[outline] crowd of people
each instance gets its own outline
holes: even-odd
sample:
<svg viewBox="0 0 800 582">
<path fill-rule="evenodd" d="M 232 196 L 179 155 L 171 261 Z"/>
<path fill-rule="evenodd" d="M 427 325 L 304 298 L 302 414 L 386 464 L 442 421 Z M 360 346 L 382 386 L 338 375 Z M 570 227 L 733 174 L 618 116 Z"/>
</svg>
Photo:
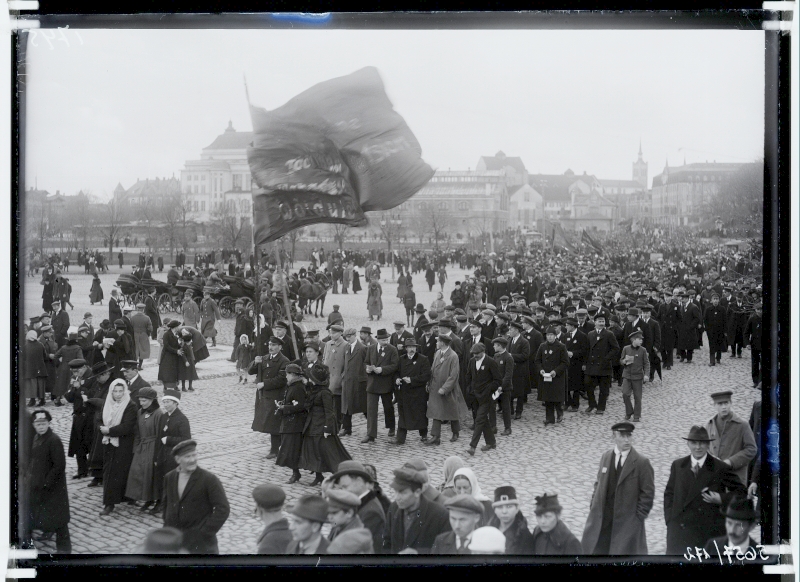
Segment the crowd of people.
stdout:
<svg viewBox="0 0 800 582">
<path fill-rule="evenodd" d="M 285 492 L 275 484 L 257 486 L 252 497 L 265 529 L 257 544 L 262 554 L 385 553 L 568 555 L 647 555 L 645 523 L 656 499 L 652 465 L 632 446 L 636 425 L 648 411 L 641 387 L 680 364 L 694 364 L 693 353 L 708 341 L 710 366 L 724 365 L 723 354 L 736 359 L 749 349 L 753 387 L 761 386 L 761 312 L 759 275 L 750 262 L 681 236 L 664 240 L 657 260 L 647 252 L 654 242 L 633 235 L 603 239 L 607 252 L 561 253 L 542 248 L 507 249 L 501 253 L 399 251 L 392 257 L 398 272 L 398 299 L 407 317 L 393 322 L 393 330 L 347 327 L 335 304 L 324 335 L 287 319 L 280 303 L 282 291 L 299 301 L 304 280 L 320 281 L 335 293 L 360 290 L 358 268 L 364 270 L 369 318 L 382 316 L 381 268 L 388 257 L 374 253 L 313 251 L 311 266 L 284 277 L 268 258 L 258 277 L 259 302 L 237 301 L 232 358 L 241 382 L 253 377 L 256 393 L 252 430 L 270 435 L 267 459 L 292 471 L 289 486 L 302 478 L 301 470 L 312 472 L 321 494 L 299 498 L 283 518 Z M 109 517 L 118 503 L 142 504 L 141 509 L 163 517 L 164 525 L 143 546 L 193 553 L 218 553 L 216 534 L 231 511 L 219 478 L 199 467 L 188 419 L 178 410 L 182 392 L 192 392 L 196 362 L 208 357 L 207 340 L 214 341 L 215 303 L 208 292 L 199 311 L 189 294 L 180 319 L 162 318 L 146 303 L 111 313 L 95 333 L 90 312 L 73 335 L 62 292 L 53 284 L 51 311 L 30 319 L 23 347 L 22 385 L 35 433 L 28 450 L 47 446 L 51 468 L 64 477 L 63 447 L 49 427 L 50 413 L 43 406 L 46 391 L 59 406 L 64 397 L 74 408 L 68 454 L 78 459 L 77 479 L 93 477 L 89 486 L 103 487 L 103 517 Z M 609 449 L 601 455 L 592 500 L 583 531 L 572 533 L 561 519 L 559 496 L 549 491 L 536 498 L 536 526 L 531 531 L 512 483 L 495 489 L 493 499 L 482 493 L 475 475 L 458 456 L 446 459 L 442 487 L 431 486 L 426 463 L 414 457 L 394 471 L 392 503 L 383 493 L 373 470 L 353 459 L 345 446 L 353 434 L 353 415 L 364 414 L 367 427 L 360 441 L 367 446 L 379 439 L 378 410 L 382 407 L 387 441 L 402 451 L 411 430 L 429 447 L 440 446 L 446 424 L 455 443 L 468 431 L 464 455 L 492 454 L 501 436 L 516 445 L 513 425 L 534 402 L 545 408 L 544 425 L 554 428 L 570 413 L 604 415 L 612 381 L 623 387 L 624 421 L 610 423 Z M 731 411 L 732 390 L 710 394 L 716 413 L 704 426 L 685 427 L 689 455 L 673 461 L 663 499 L 667 529 L 667 555 L 682 555 L 690 548 L 707 548 L 715 540 L 745 553 L 756 544 L 748 535 L 758 520 L 754 506 L 760 466 L 760 412 L 754 409 L 749 423 Z M 69 551 L 68 527 L 45 518 L 69 513 L 65 489 L 33 487 L 47 463 L 27 463 L 32 527 L 54 534 L 60 551 Z M 206 289 L 224 268 L 212 253 L 190 270 L 178 259 L 166 275 L 174 280 L 199 278 Z M 164 388 L 162 397 L 138 375 L 152 338 L 160 341 L 158 378 Z M 411 277 L 423 271 L 430 292 L 437 280 L 442 291 L 429 307 L 417 302 Z M 472 275 L 454 283 L 446 303 L 447 264 L 473 267 Z M 255 278 L 251 267 L 231 256 L 234 276 Z"/>
</svg>

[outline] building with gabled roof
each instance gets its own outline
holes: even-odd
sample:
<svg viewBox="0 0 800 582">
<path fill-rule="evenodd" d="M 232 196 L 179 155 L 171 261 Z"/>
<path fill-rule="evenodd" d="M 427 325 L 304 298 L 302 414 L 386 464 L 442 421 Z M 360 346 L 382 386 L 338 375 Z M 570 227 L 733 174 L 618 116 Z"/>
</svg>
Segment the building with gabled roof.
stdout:
<svg viewBox="0 0 800 582">
<path fill-rule="evenodd" d="M 611 231 L 617 219 L 617 205 L 603 195 L 598 190 L 593 189 L 588 193 L 584 193 L 573 188 L 570 213 L 569 217 L 561 218 L 560 221 L 565 230 L 574 230 Z"/>
<path fill-rule="evenodd" d="M 505 175 L 508 186 L 520 186 L 528 182 L 528 173 L 520 157 L 507 157 L 503 151 L 499 151 L 493 156 L 481 156 L 476 167 L 476 172 L 499 171 L 503 171 Z"/>
</svg>

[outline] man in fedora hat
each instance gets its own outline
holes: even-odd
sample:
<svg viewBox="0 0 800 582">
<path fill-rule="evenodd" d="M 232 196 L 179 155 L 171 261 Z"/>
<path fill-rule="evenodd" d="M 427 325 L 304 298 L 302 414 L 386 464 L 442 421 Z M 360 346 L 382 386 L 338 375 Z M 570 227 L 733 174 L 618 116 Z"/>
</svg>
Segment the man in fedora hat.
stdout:
<svg viewBox="0 0 800 582">
<path fill-rule="evenodd" d="M 197 444 L 194 440 L 188 439 L 173 447 L 172 452 L 178 467 L 164 476 L 164 525 L 178 528 L 184 534 L 184 547 L 192 554 L 218 554 L 219 550 L 216 535 L 229 516 L 230 508 L 225 492 L 218 477 L 210 472 L 199 467 L 197 463 Z"/>
<path fill-rule="evenodd" d="M 427 310 L 422 303 L 418 303 L 414 309 L 414 311 L 417 315 L 417 318 L 413 325 L 413 335 L 418 342 L 423 332 L 420 328 L 429 321 L 426 315 Z"/>
<path fill-rule="evenodd" d="M 455 336 L 440 334 L 437 339 L 437 350 L 434 355 L 431 370 L 431 379 L 428 385 L 428 399 L 426 416 L 433 421 L 430 436 L 424 443 L 428 445 L 440 445 L 441 425 L 443 421 L 450 421 L 452 433 L 451 442 L 455 442 L 458 438 L 460 430 L 460 418 L 459 403 L 460 389 L 459 385 L 460 365 L 458 356 L 453 350 L 451 346 Z"/>
<path fill-rule="evenodd" d="M 292 536 L 289 530 L 289 523 L 282 513 L 285 497 L 285 493 L 280 486 L 269 484 L 257 485 L 253 490 L 252 495 L 256 505 L 255 510 L 257 516 L 265 526 L 256 543 L 258 554 L 272 554 L 281 555 L 286 553 L 286 549 L 292 540 Z"/>
<path fill-rule="evenodd" d="M 469 444 L 468 453 L 473 457 L 482 434 L 486 443 L 480 450 L 486 452 L 496 448 L 496 441 L 490 420 L 490 409 L 495 406 L 496 393 L 501 386 L 503 377 L 496 361 L 486 355 L 486 349 L 484 343 L 475 343 L 470 350 L 471 358 L 467 366 L 466 375 L 467 392 L 477 401 L 477 409 L 472 437 Z"/>
<path fill-rule="evenodd" d="M 718 413 L 708 421 L 706 428 L 712 443 L 709 448 L 709 452 L 731 468 L 735 473 L 743 485 L 747 486 L 747 470 L 750 463 L 756 455 L 757 451 L 754 434 L 748 423 L 733 412 L 731 399 L 732 391 L 726 390 L 710 394 Z"/>
<path fill-rule="evenodd" d="M 719 511 L 720 507 L 726 505 L 733 494 L 746 495 L 746 489 L 729 466 L 709 453 L 709 447 L 712 440 L 705 427 L 694 425 L 685 439 L 691 455 L 673 461 L 664 494 L 664 513 L 667 529 L 667 555 L 683 555 L 688 548 L 703 547 L 708 539 L 725 534 L 724 518 Z"/>
<path fill-rule="evenodd" d="M 428 429 L 428 420 L 426 415 L 428 394 L 425 389 L 431 377 L 431 364 L 425 356 L 417 352 L 419 346 L 414 338 L 406 338 L 403 348 L 405 353 L 400 358 L 398 371 L 395 378 L 398 412 L 398 428 L 396 440 L 389 439 L 391 443 L 401 445 L 405 443 L 407 430 L 418 430 L 422 441 L 427 437 Z"/>
<path fill-rule="evenodd" d="M 761 545 L 756 543 L 749 534 L 756 525 L 757 517 L 752 501 L 744 497 L 733 497 L 722 511 L 725 518 L 725 525 L 726 535 L 709 539 L 705 546 L 705 553 L 712 557 L 721 556 L 723 563 L 734 564 L 765 562 L 762 558 L 763 554 Z"/>
<path fill-rule="evenodd" d="M 761 381 L 761 376 L 762 322 L 762 302 L 756 302 L 753 307 L 753 312 L 746 322 L 744 333 L 744 343 L 751 351 L 751 374 L 754 388 L 758 386 Z"/>
<path fill-rule="evenodd" d="M 157 438 L 155 456 L 154 479 L 157 501 L 149 512 L 152 516 L 161 514 L 163 509 L 163 477 L 178 466 L 172 454 L 173 447 L 182 442 L 191 439 L 191 432 L 189 420 L 179 408 L 182 393 L 178 390 L 165 389 L 161 402 L 164 412 L 159 419 L 157 430 Z"/>
<path fill-rule="evenodd" d="M 342 373 L 341 403 L 342 419 L 342 425 L 339 436 L 352 435 L 352 415 L 358 413 L 366 414 L 366 404 L 367 398 L 366 393 L 367 377 L 365 367 L 367 348 L 358 338 L 356 328 L 349 328 L 344 331 L 343 337 L 345 341 L 344 354 L 344 365 Z"/>
<path fill-rule="evenodd" d="M 412 333 L 405 329 L 405 323 L 399 320 L 394 322 L 394 332 L 391 334 L 389 343 L 401 352 L 404 346 L 405 340 L 414 337 Z"/>
<path fill-rule="evenodd" d="M 603 454 L 595 483 L 589 512 L 581 541 L 584 553 L 596 555 L 647 555 L 648 551 L 644 523 L 652 508 L 655 493 L 653 469 L 649 460 L 632 447 L 633 423 L 621 422 L 611 426 L 615 447 Z"/>
<path fill-rule="evenodd" d="M 425 475 L 407 465 L 393 471 L 394 478 L 390 485 L 395 491 L 395 501 L 392 502 L 386 515 L 386 524 L 383 536 L 383 552 L 390 554 L 429 554 L 437 535 L 451 530 L 448 512 L 444 507 L 425 498 L 423 493 L 426 481 Z"/>
<path fill-rule="evenodd" d="M 288 544 L 285 554 L 290 555 L 310 555 L 325 554 L 329 543 L 321 534 L 322 525 L 328 520 L 328 503 L 318 495 L 304 495 L 297 500 L 290 511 L 291 515 L 289 523 L 289 528 L 293 540 Z"/>
<path fill-rule="evenodd" d="M 70 320 L 67 312 L 63 310 L 62 301 L 59 300 L 52 303 L 51 325 L 52 325 L 54 333 L 54 338 L 59 348 L 65 345 L 68 335 L 70 324 Z"/>
<path fill-rule="evenodd" d="M 389 430 L 388 437 L 395 437 L 395 416 L 392 401 L 392 394 L 394 387 L 394 378 L 399 366 L 399 354 L 396 348 L 389 343 L 390 336 L 385 329 L 379 329 L 376 335 L 378 344 L 368 347 L 365 363 L 367 375 L 367 433 L 361 442 L 366 443 L 374 442 L 377 435 L 378 409 L 378 401 L 382 401 L 385 419 L 385 425 Z"/>
<path fill-rule="evenodd" d="M 335 474 L 331 477 L 331 481 L 341 489 L 348 491 L 356 496 L 359 502 L 356 512 L 361 522 L 372 534 L 374 543 L 378 547 L 382 547 L 382 538 L 386 521 L 386 516 L 382 506 L 378 500 L 375 492 L 371 486 L 374 480 L 359 461 L 348 460 L 340 463 Z"/>
<path fill-rule="evenodd" d="M 344 327 L 338 323 L 334 323 L 329 326 L 330 340 L 326 345 L 323 356 L 323 364 L 329 367 L 330 377 L 328 389 L 332 392 L 337 425 L 341 426 L 342 422 L 342 389 L 343 375 L 348 344 L 343 338 Z"/>
</svg>

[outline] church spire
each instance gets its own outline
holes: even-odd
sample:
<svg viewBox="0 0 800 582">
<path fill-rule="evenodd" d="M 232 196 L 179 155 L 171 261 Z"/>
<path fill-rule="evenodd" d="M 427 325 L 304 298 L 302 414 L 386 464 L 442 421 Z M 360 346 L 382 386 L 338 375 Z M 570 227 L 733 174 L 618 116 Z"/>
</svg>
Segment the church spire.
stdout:
<svg viewBox="0 0 800 582">
<path fill-rule="evenodd" d="M 638 155 L 639 160 L 643 159 L 642 158 L 642 152 L 641 137 L 640 140 Z"/>
</svg>

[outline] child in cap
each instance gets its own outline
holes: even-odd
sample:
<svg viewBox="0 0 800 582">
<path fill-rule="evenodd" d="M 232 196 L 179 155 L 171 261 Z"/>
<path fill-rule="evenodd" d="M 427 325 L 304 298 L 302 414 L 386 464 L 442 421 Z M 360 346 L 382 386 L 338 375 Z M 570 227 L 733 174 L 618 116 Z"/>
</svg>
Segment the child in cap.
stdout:
<svg viewBox="0 0 800 582">
<path fill-rule="evenodd" d="M 639 329 L 629 335 L 630 345 L 623 347 L 620 362 L 623 367 L 622 376 L 622 390 L 626 413 L 626 420 L 630 420 L 632 415 L 634 422 L 640 422 L 642 389 L 643 383 L 648 381 L 650 366 L 647 350 L 642 346 L 643 334 Z M 632 392 L 634 397 L 634 405 L 631 407 L 630 396 Z"/>
<path fill-rule="evenodd" d="M 199 379 L 196 372 L 195 363 L 195 356 L 193 350 L 192 333 L 187 329 L 183 329 L 180 335 L 179 339 L 181 355 L 181 364 L 178 365 L 178 378 L 181 382 L 181 391 L 187 392 L 186 383 L 188 379 L 188 391 L 193 391 L 192 382 Z"/>
<path fill-rule="evenodd" d="M 236 370 L 239 375 L 239 383 L 247 384 L 247 371 L 253 361 L 253 346 L 251 345 L 247 334 L 241 334 L 239 340 L 239 344 L 236 349 Z"/>
</svg>

